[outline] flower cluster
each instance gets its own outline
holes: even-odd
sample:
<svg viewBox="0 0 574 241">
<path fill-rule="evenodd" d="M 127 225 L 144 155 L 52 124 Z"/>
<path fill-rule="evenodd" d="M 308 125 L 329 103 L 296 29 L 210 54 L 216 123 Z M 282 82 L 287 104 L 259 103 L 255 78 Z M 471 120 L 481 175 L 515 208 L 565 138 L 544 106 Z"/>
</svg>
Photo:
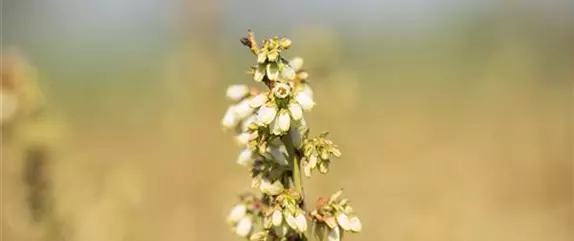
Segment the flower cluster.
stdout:
<svg viewBox="0 0 574 241">
<path fill-rule="evenodd" d="M 234 102 L 227 110 L 221 122 L 225 130 L 235 132 L 235 139 L 241 150 L 236 162 L 251 169 L 252 186 L 260 191 L 260 195 L 246 195 L 241 198 L 241 202 L 234 207 L 228 217 L 228 222 L 236 234 L 251 240 L 277 241 L 282 240 L 307 240 L 308 223 L 321 223 L 317 217 L 328 217 L 322 215 L 326 212 L 324 207 L 311 213 L 305 209 L 301 167 L 308 178 L 313 170 L 318 168 L 321 173 L 327 173 L 331 156 L 338 157 L 342 154 L 331 141 L 326 139 L 326 134 L 322 134 L 315 138 L 308 137 L 310 131 L 304 117 L 304 112 L 311 111 L 315 105 L 311 88 L 308 81 L 309 74 L 302 69 L 303 59 L 298 57 L 287 61 L 281 54 L 291 46 L 290 39 L 274 37 L 263 41 L 260 49 L 251 31 L 247 38 L 242 39 L 242 43 L 250 48 L 256 57 L 256 63 L 248 72 L 256 82 L 264 84 L 266 91 L 244 85 L 232 85 L 227 90 L 227 98 Z M 351 207 L 345 206 L 339 213 Z M 355 224 L 358 218 L 351 218 Z M 352 230 L 358 231 L 356 227 Z"/>
<path fill-rule="evenodd" d="M 343 231 L 354 232 L 360 232 L 362 228 L 362 225 L 359 218 L 354 213 L 352 208 L 349 204 L 348 199 L 340 199 L 343 190 L 340 190 L 327 199 L 328 198 L 320 198 L 317 203 L 317 209 L 312 212 L 315 230 L 314 231 L 316 235 L 322 239 L 326 235 L 328 241 L 339 241 L 343 236 Z"/>
<path fill-rule="evenodd" d="M 303 146 L 304 154 L 304 158 L 302 163 L 304 172 L 307 177 L 311 176 L 311 173 L 313 170 L 318 168 L 320 173 L 325 174 L 328 172 L 328 168 L 331 161 L 329 157 L 333 156 L 337 158 L 341 156 L 341 152 L 337 147 L 331 140 L 326 139 L 327 134 L 329 133 L 325 132 L 315 138 L 306 140 Z"/>
</svg>

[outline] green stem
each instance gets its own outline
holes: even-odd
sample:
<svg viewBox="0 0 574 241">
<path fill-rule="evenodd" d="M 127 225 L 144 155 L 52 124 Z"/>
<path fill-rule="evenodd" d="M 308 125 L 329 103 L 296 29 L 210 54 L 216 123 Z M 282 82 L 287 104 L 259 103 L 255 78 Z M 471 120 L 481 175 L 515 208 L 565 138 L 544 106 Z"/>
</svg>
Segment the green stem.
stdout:
<svg viewBox="0 0 574 241">
<path fill-rule="evenodd" d="M 282 137 L 282 141 L 285 145 L 288 152 L 292 167 L 293 175 L 292 177 L 295 188 L 300 195 L 302 200 L 302 207 L 305 211 L 305 198 L 302 180 L 301 169 L 300 158 L 294 146 L 292 137 L 290 133 Z"/>
</svg>

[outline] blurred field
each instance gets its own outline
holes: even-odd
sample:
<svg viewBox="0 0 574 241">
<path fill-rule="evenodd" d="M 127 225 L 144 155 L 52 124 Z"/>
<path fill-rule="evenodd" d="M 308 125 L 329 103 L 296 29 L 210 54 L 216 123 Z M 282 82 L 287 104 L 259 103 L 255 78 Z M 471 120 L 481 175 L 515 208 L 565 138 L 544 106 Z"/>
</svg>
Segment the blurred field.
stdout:
<svg viewBox="0 0 574 241">
<path fill-rule="evenodd" d="M 346 30 L 354 27 L 289 26 L 278 32 L 260 22 L 251 23 L 258 37 L 276 34 L 292 37 L 294 45 L 287 55 L 305 57 L 318 105 L 307 117 L 314 133 L 329 130 L 344 156 L 333 164 L 329 176 L 315 176 L 306 182 L 311 200 L 343 188 L 363 222 L 364 233 L 348 236 L 347 240 L 446 241 L 574 241 L 573 85 L 574 77 L 574 11 L 567 11 L 562 20 L 551 19 L 512 9 L 470 17 L 459 16 L 414 34 L 398 33 L 389 34 L 375 29 L 371 33 L 349 34 Z M 46 170 L 51 178 L 52 217 L 44 223 L 33 223 L 23 201 L 27 191 L 21 177 L 23 168 L 18 145 L 2 142 L 2 241 L 172 241 L 239 240 L 230 231 L 224 220 L 238 193 L 249 189 L 250 182 L 247 171 L 234 163 L 237 152 L 230 135 L 222 132 L 219 123 L 228 103 L 224 99 L 225 87 L 232 83 L 251 83 L 243 71 L 255 60 L 237 41 L 250 26 L 235 26 L 231 31 L 217 21 L 227 22 L 214 9 L 211 15 L 190 15 L 197 25 L 181 29 L 176 41 L 154 45 L 152 40 L 131 46 L 128 42 L 108 42 L 110 49 L 81 49 L 95 43 L 75 44 L 54 43 L 40 48 L 41 40 L 28 40 L 25 29 L 16 31 L 20 18 L 8 14 L 8 43 L 22 48 L 40 73 L 40 84 L 44 89 L 62 139 L 55 144 L 54 156 Z M 192 5 L 212 9 L 218 6 Z M 23 12 L 26 6 L 15 4 Z M 203 28 L 202 35 L 193 34 Z"/>
</svg>

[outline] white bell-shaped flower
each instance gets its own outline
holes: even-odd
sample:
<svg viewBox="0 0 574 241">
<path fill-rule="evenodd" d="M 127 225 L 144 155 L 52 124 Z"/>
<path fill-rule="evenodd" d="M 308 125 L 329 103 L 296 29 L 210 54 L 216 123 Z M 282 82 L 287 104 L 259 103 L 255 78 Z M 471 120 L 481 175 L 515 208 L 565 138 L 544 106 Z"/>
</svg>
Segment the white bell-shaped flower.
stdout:
<svg viewBox="0 0 574 241">
<path fill-rule="evenodd" d="M 291 119 L 288 112 L 285 110 L 281 110 L 278 117 L 277 118 L 277 123 L 281 132 L 283 133 L 288 131 L 290 127 L 290 121 Z"/>
<path fill-rule="evenodd" d="M 286 65 L 287 66 L 284 66 L 281 72 L 283 78 L 287 80 L 291 80 L 295 79 L 296 75 L 295 69 L 290 66 Z"/>
<path fill-rule="evenodd" d="M 242 204 L 236 204 L 232 209 L 227 218 L 227 221 L 232 223 L 236 223 L 240 221 L 245 216 L 247 212 L 247 208 L 246 205 Z"/>
<path fill-rule="evenodd" d="M 300 92 L 307 94 L 312 100 L 313 98 L 313 91 L 310 85 L 308 84 L 302 84 L 299 90 L 299 92 Z"/>
<path fill-rule="evenodd" d="M 312 109 L 315 105 L 315 103 L 308 95 L 303 92 L 298 92 L 295 97 L 295 100 L 301 105 L 302 109 L 308 111 Z"/>
<path fill-rule="evenodd" d="M 252 114 L 254 110 L 250 105 L 250 99 L 247 99 L 243 100 L 236 105 L 235 105 L 234 109 L 239 119 L 243 119 L 247 117 Z"/>
<path fill-rule="evenodd" d="M 304 214 L 300 213 L 295 217 L 295 218 L 297 229 L 298 231 L 303 233 L 304 232 L 307 230 L 307 221 Z"/>
<path fill-rule="evenodd" d="M 299 57 L 296 57 L 289 61 L 289 66 L 293 68 L 296 72 L 297 71 L 301 70 L 304 62 L 303 58 Z"/>
<path fill-rule="evenodd" d="M 274 105 L 263 105 L 265 106 L 261 106 L 257 113 L 258 119 L 261 123 L 267 125 L 271 123 L 275 118 L 277 113 L 277 107 Z"/>
<path fill-rule="evenodd" d="M 229 107 L 224 115 L 223 119 L 222 119 L 221 123 L 225 128 L 230 129 L 234 128 L 239 122 L 240 121 L 236 114 L 236 113 L 233 106 Z M 5 114 L 3 113 L 2 113 L 3 115 Z"/>
<path fill-rule="evenodd" d="M 236 161 L 239 164 L 243 166 L 247 166 L 253 164 L 254 160 L 253 159 L 253 152 L 249 149 L 246 148 L 241 151 Z"/>
<path fill-rule="evenodd" d="M 227 98 L 228 98 L 231 100 L 238 101 L 243 98 L 249 93 L 249 89 L 248 86 L 244 85 L 232 85 L 227 88 L 226 93 Z"/>
<path fill-rule="evenodd" d="M 276 225 L 276 227 L 281 225 L 283 218 L 283 216 L 280 210 L 277 209 L 273 212 L 272 217 L 272 222 L 275 227 Z"/>
<path fill-rule="evenodd" d="M 235 233 L 236 231 L 236 234 L 242 237 L 247 237 L 251 231 L 252 227 L 253 227 L 253 223 L 252 219 L 248 216 L 245 216 L 237 223 Z"/>
<path fill-rule="evenodd" d="M 292 118 L 297 121 L 301 119 L 303 115 L 303 113 L 300 105 L 296 103 L 293 102 L 288 105 L 288 109 L 290 113 Z"/>
<path fill-rule="evenodd" d="M 290 213 L 286 213 L 285 215 L 284 213 L 285 220 L 287 224 L 288 224 L 290 228 L 294 230 L 298 230 L 297 225 L 297 221 L 294 216 Z"/>
<path fill-rule="evenodd" d="M 347 215 L 343 213 L 339 213 L 336 217 L 337 221 L 339 225 L 343 230 L 348 231 L 351 229 L 351 224 L 349 219 Z"/>
<path fill-rule="evenodd" d="M 261 93 L 259 94 L 258 94 L 252 98 L 251 97 L 250 106 L 252 108 L 257 108 L 261 106 L 267 102 L 268 98 L 266 93 Z"/>
</svg>

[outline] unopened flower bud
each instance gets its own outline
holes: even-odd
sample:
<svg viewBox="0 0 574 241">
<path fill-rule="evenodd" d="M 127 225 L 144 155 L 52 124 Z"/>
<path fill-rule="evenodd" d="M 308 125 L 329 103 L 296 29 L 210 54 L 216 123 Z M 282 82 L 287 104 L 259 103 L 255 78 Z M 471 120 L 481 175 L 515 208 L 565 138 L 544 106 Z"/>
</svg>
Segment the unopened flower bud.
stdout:
<svg viewBox="0 0 574 241">
<path fill-rule="evenodd" d="M 286 50 L 287 49 L 291 46 L 292 42 L 290 39 L 286 38 L 281 38 L 279 41 L 279 43 L 280 47 Z"/>
</svg>

